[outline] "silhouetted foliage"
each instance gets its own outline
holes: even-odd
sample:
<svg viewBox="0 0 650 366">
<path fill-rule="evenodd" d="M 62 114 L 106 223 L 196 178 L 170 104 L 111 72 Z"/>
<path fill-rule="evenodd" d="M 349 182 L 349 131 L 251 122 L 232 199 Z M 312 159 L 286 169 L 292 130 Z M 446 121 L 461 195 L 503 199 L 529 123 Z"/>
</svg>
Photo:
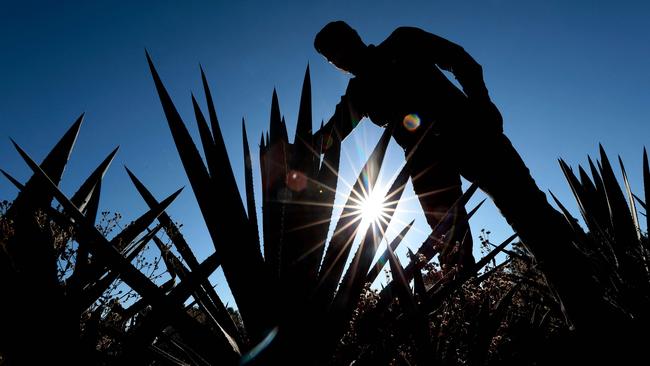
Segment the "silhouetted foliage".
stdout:
<svg viewBox="0 0 650 366">
<path fill-rule="evenodd" d="M 591 177 L 579 167 L 579 179 L 564 161 L 560 162 L 589 232 L 585 232 L 558 200 L 565 221 L 560 229 L 543 221 L 547 250 L 531 249 L 526 241 L 514 243 L 516 234 L 494 245 L 486 231 L 481 233 L 483 256 L 470 265 L 440 269 L 440 250 L 459 244 L 450 233 L 468 221 L 478 206 L 459 221 L 455 213 L 478 190 L 474 184 L 460 197 L 403 266 L 395 252 L 413 223 L 402 226 L 399 236 L 384 237 L 409 177 L 407 164 L 395 177 L 387 194 L 391 201 L 384 219 L 362 229 L 354 213 L 356 203 L 375 185 L 391 134 L 384 133 L 360 173 L 340 217 L 332 223 L 342 139 L 336 126 L 315 138 L 312 132 L 310 70 L 305 75 L 294 141 L 290 142 L 276 92 L 272 97 L 269 132 L 260 140 L 261 216 L 258 221 L 253 185 L 254 169 L 244 123 L 245 203 L 240 199 L 205 74 L 200 70 L 208 112 L 206 120 L 198 101 L 192 97 L 203 152 L 199 152 L 147 54 L 154 82 L 181 160 L 214 245 L 214 251 L 201 263 L 166 210 L 180 191 L 158 201 L 130 169 L 126 172 L 150 209 L 124 228 L 119 215 L 98 211 L 102 179 L 116 152 L 111 152 L 69 198 L 57 188 L 81 124 L 81 116 L 39 165 L 16 143 L 15 148 L 35 174 L 24 184 L 2 171 L 20 191 L 15 200 L 0 203 L 0 363 L 5 364 L 33 364 L 45 354 L 52 364 L 168 364 L 177 365 L 238 364 L 346 364 L 537 365 L 638 357 L 647 336 L 636 336 L 647 326 L 650 283 L 647 234 L 642 231 L 636 203 L 645 208 L 650 190 L 650 170 L 644 153 L 644 194 L 633 195 L 622 164 L 624 189 L 619 184 L 603 149 L 598 162 L 589 161 Z M 221 265 L 238 308 L 226 307 L 207 278 Z M 549 255 L 564 256 L 568 226 L 573 250 L 580 253 L 579 262 L 565 268 L 549 266 Z M 369 287 L 387 264 L 386 283 L 380 290 Z M 331 119 L 350 120 L 350 112 L 341 106 Z M 377 253 L 381 241 L 388 243 L 384 252 Z M 352 244 L 358 236 L 360 243 L 355 251 Z M 553 241 L 554 232 L 563 240 Z"/>
</svg>

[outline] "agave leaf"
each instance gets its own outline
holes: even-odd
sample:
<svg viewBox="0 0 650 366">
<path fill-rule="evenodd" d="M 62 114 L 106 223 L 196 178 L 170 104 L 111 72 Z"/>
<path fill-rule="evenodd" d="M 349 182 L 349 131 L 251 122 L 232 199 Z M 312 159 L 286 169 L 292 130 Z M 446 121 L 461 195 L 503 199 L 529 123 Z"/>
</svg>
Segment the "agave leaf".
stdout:
<svg viewBox="0 0 650 366">
<path fill-rule="evenodd" d="M 217 116 L 215 107 L 210 88 L 206 78 L 205 73 L 202 67 L 200 67 L 201 78 L 207 105 L 213 138 L 215 145 L 216 146 L 225 144 L 222 136 L 219 123 Z"/>
<path fill-rule="evenodd" d="M 388 259 L 390 267 L 396 294 L 400 301 L 400 303 L 405 309 L 407 314 L 411 314 L 417 311 L 417 303 L 412 293 L 407 280 L 404 274 L 404 270 L 399 261 L 392 250 L 388 250 Z"/>
<path fill-rule="evenodd" d="M 294 141 L 294 145 L 295 151 L 293 155 L 293 161 L 292 166 L 296 169 L 310 176 L 314 174 L 314 159 L 317 157 L 313 147 L 312 138 L 312 116 L 311 91 L 310 70 L 308 65 L 306 69 L 301 93 L 299 110 Z"/>
<path fill-rule="evenodd" d="M 217 160 L 217 153 L 215 144 L 206 120 L 193 94 L 192 93 L 191 98 L 193 107 L 197 123 L 197 125 L 207 164 L 210 176 L 218 176 L 220 172 L 219 166 Z"/>
<path fill-rule="evenodd" d="M 560 209 L 567 222 L 571 227 L 575 233 L 581 233 L 582 231 L 577 221 L 570 213 L 562 203 L 557 198 L 550 190 L 549 192 L 552 198 Z"/>
<path fill-rule="evenodd" d="M 316 200 L 325 204 L 314 207 L 314 222 L 319 223 L 312 228 L 313 237 L 318 240 L 311 252 L 310 259 L 316 266 L 320 266 L 325 250 L 325 242 L 328 235 L 338 183 L 338 171 L 340 163 L 341 145 L 341 138 L 333 125 L 330 131 L 330 139 L 331 144 L 325 152 L 321 163 L 320 159 L 315 159 L 315 164 L 317 172 L 317 177 L 313 188 L 316 196 Z M 320 141 L 317 146 L 321 148 Z M 318 273 L 314 276 L 321 276 Z"/>
<path fill-rule="evenodd" d="M 246 190 L 248 219 L 252 230 L 254 230 L 256 234 L 258 230 L 257 211 L 255 201 L 253 176 L 252 169 L 252 163 L 244 119 L 242 117 L 243 150 L 244 154 L 245 184 Z M 258 238 L 257 243 L 259 246 L 259 235 L 254 235 Z"/>
<path fill-rule="evenodd" d="M 181 188 L 173 193 L 158 205 L 152 208 L 115 236 L 109 243 L 120 250 L 126 246 L 150 226 L 152 222 L 158 218 L 175 199 L 182 192 L 183 188 Z"/>
<path fill-rule="evenodd" d="M 475 267 L 477 271 L 481 269 L 496 257 L 500 252 L 504 250 L 506 246 L 510 244 L 518 235 L 516 233 L 513 234 L 498 245 L 489 253 L 476 263 Z"/>
<path fill-rule="evenodd" d="M 409 247 L 408 252 L 410 260 L 415 263 L 419 263 L 416 269 L 414 276 L 414 284 L 413 286 L 414 294 L 418 299 L 422 299 L 426 294 L 426 289 L 423 276 L 421 270 L 422 266 L 419 260 Z"/>
<path fill-rule="evenodd" d="M 178 260 L 167 246 L 157 237 L 152 237 L 154 242 L 161 254 L 161 258 L 171 278 L 174 279 L 181 273 L 187 273 L 188 271 L 182 263 Z"/>
<path fill-rule="evenodd" d="M 162 212 L 157 218 L 164 227 L 167 234 L 170 238 L 185 261 L 192 270 L 197 270 L 199 263 L 194 255 L 189 245 L 186 241 L 176 225 L 166 212 Z M 151 209 L 159 206 L 159 202 L 154 197 L 151 193 L 144 185 L 129 169 L 125 167 L 128 175 L 139 193 L 143 198 L 145 202 Z"/>
<path fill-rule="evenodd" d="M 506 266 L 512 262 L 512 258 L 508 257 L 507 259 L 490 269 L 484 273 L 477 277 L 475 281 L 477 285 L 481 283 L 488 278 L 490 278 L 493 274 L 502 269 Z M 512 256 L 512 251 L 503 250 L 503 252 L 509 254 L 507 255 Z"/>
<path fill-rule="evenodd" d="M 622 248 L 633 246 L 637 239 L 636 230 L 625 198 L 616 178 L 610 163 L 602 146 L 599 145 L 601 160 L 601 173 L 609 206 L 610 216 L 614 231 L 614 236 Z"/>
<path fill-rule="evenodd" d="M 588 155 L 588 160 L 596 191 L 596 198 L 594 198 L 593 207 L 595 212 L 592 216 L 597 219 L 600 227 L 611 235 L 613 231 L 612 225 L 609 212 L 609 207 L 603 181 L 599 171 L 589 156 Z"/>
<path fill-rule="evenodd" d="M 58 186 L 76 140 L 85 114 L 81 114 L 48 154 L 41 164 L 41 168 L 51 179 L 54 184 Z M 34 175 L 24 184 L 24 188 L 14 200 L 12 205 L 7 212 L 7 216 L 11 217 L 19 211 L 24 211 L 28 213 L 33 212 L 34 208 L 42 208 L 49 207 L 53 198 L 44 187 L 45 184 Z"/>
<path fill-rule="evenodd" d="M 600 180 L 599 174 L 592 169 L 592 174 L 595 174 L 593 182 L 590 178 L 585 170 L 579 165 L 579 172 L 583 195 L 583 202 L 586 206 L 586 210 L 591 222 L 592 223 L 587 222 L 588 228 L 592 231 L 605 233 L 607 228 L 611 226 L 609 222 L 609 213 L 607 207 L 605 194 L 601 194 L 602 190 L 599 193 L 599 189 L 594 182 Z M 590 168 L 594 166 L 590 159 Z"/>
<path fill-rule="evenodd" d="M 210 183 L 210 177 L 198 151 L 182 119 L 176 109 L 157 72 L 147 52 L 146 56 L 165 115 L 180 157 L 185 170 L 192 187 L 209 232 L 214 243 L 219 236 L 212 222 L 219 220 L 218 216 L 212 203 L 216 201 L 212 194 L 213 190 Z"/>
<path fill-rule="evenodd" d="M 625 187 L 628 199 L 630 209 L 630 213 L 636 230 L 637 238 L 640 242 L 642 239 L 641 229 L 639 221 L 636 207 L 633 195 L 625 169 L 623 162 L 620 156 L 618 156 L 619 164 L 621 168 L 622 173 Z"/>
<path fill-rule="evenodd" d="M 579 165 L 578 167 L 579 171 L 580 181 L 582 186 L 586 191 L 593 192 L 595 193 L 596 189 L 595 185 L 594 184 L 583 167 Z"/>
<path fill-rule="evenodd" d="M 130 246 L 124 249 L 121 254 L 129 261 L 133 261 L 142 251 L 146 246 L 147 243 L 153 239 L 157 239 L 155 235 L 158 233 L 163 226 L 160 224 L 155 227 L 147 232 L 142 238 L 136 241 Z"/>
<path fill-rule="evenodd" d="M 20 191 L 24 190 L 24 188 L 25 186 L 12 176 L 4 170 L 2 169 L 0 169 L 0 171 L 16 188 Z"/>
<path fill-rule="evenodd" d="M 85 216 L 91 223 L 95 222 L 99 208 L 99 204 L 102 182 L 101 180 L 98 180 L 95 185 L 86 204 L 86 211 Z M 87 246 L 79 246 L 76 253 L 75 266 L 73 273 L 70 278 L 75 278 L 82 275 L 80 274 L 87 270 L 89 252 Z"/>
<path fill-rule="evenodd" d="M 584 194 L 582 188 L 582 186 L 570 168 L 562 159 L 558 159 L 559 164 L 568 182 L 574 196 L 577 202 L 582 216 L 589 226 L 593 228 L 593 223 L 587 210 L 586 202 Z M 567 220 L 571 223 L 572 216 L 571 218 L 570 214 Z"/>
<path fill-rule="evenodd" d="M 368 274 L 366 282 L 373 284 L 374 282 L 388 260 L 390 250 L 395 251 L 402 242 L 403 237 L 405 236 L 412 226 L 415 220 L 412 220 L 391 242 L 384 251 L 380 257 L 372 268 Z"/>
<path fill-rule="evenodd" d="M 644 210 L 647 210 L 647 207 L 645 202 L 635 194 L 632 194 L 635 199 L 636 199 L 637 203 L 639 203 Z"/>
<path fill-rule="evenodd" d="M 464 225 L 469 218 L 462 219 L 459 224 L 457 218 L 455 218 L 453 213 L 456 212 L 457 208 L 466 205 L 469 200 L 478 189 L 478 185 L 474 182 L 449 209 L 443 217 L 433 229 L 432 235 L 439 237 L 449 232 L 453 227 L 455 222 L 457 226 Z"/>
<path fill-rule="evenodd" d="M 100 164 L 84 182 L 70 200 L 84 213 L 86 210 L 86 206 L 90 200 L 93 193 L 99 181 L 101 181 L 120 147 L 116 147 Z"/>
<path fill-rule="evenodd" d="M 279 104 L 277 92 L 274 87 L 272 96 L 271 113 L 270 121 L 269 140 L 269 144 L 273 145 L 282 140 L 282 119 Z"/>
<path fill-rule="evenodd" d="M 288 144 L 288 133 L 285 118 L 286 117 L 282 116 L 281 123 L 281 131 L 280 129 L 281 135 L 281 140 L 286 144 Z"/>
<path fill-rule="evenodd" d="M 645 202 L 650 202 L 648 200 L 650 197 L 650 166 L 648 163 L 648 155 L 644 146 L 643 151 L 643 189 L 645 196 Z M 650 232 L 650 218 L 648 215 L 648 210 L 644 203 L 643 207 L 646 211 L 646 231 Z"/>
</svg>

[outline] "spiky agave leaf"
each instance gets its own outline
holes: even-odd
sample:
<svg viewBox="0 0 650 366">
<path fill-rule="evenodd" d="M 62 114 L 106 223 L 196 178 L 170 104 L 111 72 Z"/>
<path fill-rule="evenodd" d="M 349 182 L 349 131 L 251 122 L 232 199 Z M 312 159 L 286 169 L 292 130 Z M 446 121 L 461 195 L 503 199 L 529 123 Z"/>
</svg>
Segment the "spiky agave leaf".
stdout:
<svg viewBox="0 0 650 366">
<path fill-rule="evenodd" d="M 101 181 L 106 173 L 116 154 L 120 147 L 116 147 L 97 167 L 74 194 L 70 200 L 83 212 L 86 213 L 86 207 L 99 181 Z"/>
<path fill-rule="evenodd" d="M 597 220 L 602 230 L 612 235 L 613 231 L 612 223 L 610 218 L 609 207 L 602 178 L 598 169 L 590 157 L 588 155 L 588 163 L 595 187 L 595 196 L 593 200 L 593 204 L 595 212 L 592 216 Z"/>
<path fill-rule="evenodd" d="M 250 224 L 251 230 L 258 231 L 257 211 L 255 201 L 253 182 L 252 162 L 245 124 L 245 121 L 242 117 L 242 131 L 243 141 L 244 163 L 246 195 L 248 219 Z M 259 247 L 259 236 L 256 235 L 257 240 L 257 244 Z"/>
<path fill-rule="evenodd" d="M 423 275 L 421 271 L 423 267 L 422 261 L 412 252 L 410 248 L 408 248 L 408 256 L 411 262 L 417 263 L 413 279 L 414 282 L 413 289 L 414 294 L 418 300 L 423 298 L 426 294 L 426 288 Z"/>
<path fill-rule="evenodd" d="M 414 219 L 387 245 L 387 247 L 372 267 L 367 276 L 367 282 L 372 284 L 374 282 L 388 260 L 389 255 L 389 251 L 395 251 L 399 245 L 403 242 L 403 238 L 408 232 L 414 223 Z"/>
<path fill-rule="evenodd" d="M 645 196 L 645 201 L 647 205 L 649 203 L 648 199 L 650 199 L 650 164 L 648 164 L 648 155 L 644 146 L 643 151 L 643 189 Z M 650 218 L 646 208 L 646 232 L 650 232 Z M 649 250 L 650 248 L 645 247 Z"/>
<path fill-rule="evenodd" d="M 2 169 L 0 169 L 0 171 L 16 188 L 20 191 L 24 190 L 24 185 L 21 183 L 15 178 L 9 174 L 9 173 Z"/>
<path fill-rule="evenodd" d="M 601 161 L 601 167 L 600 171 L 602 176 L 610 212 L 610 217 L 614 231 L 613 234 L 621 248 L 628 248 L 633 247 L 637 239 L 631 214 L 622 191 L 618 183 L 608 158 L 601 144 L 599 146 Z"/>
<path fill-rule="evenodd" d="M 81 114 L 48 154 L 41 164 L 41 167 L 57 186 L 60 182 L 62 175 L 76 140 L 85 114 Z M 24 188 L 14 200 L 12 205 L 6 215 L 10 217 L 14 215 L 16 211 L 25 209 L 28 212 L 32 212 L 36 208 L 42 208 L 49 207 L 52 200 L 52 197 L 44 187 L 44 183 L 40 181 L 38 177 L 34 175 L 24 184 Z"/>
<path fill-rule="evenodd" d="M 622 160 L 620 156 L 618 156 L 618 159 L 622 174 L 625 188 L 628 200 L 629 208 L 630 208 L 630 212 L 639 242 L 642 240 L 641 228 L 639 221 L 636 207 L 635 202 L 625 168 Z"/>
</svg>

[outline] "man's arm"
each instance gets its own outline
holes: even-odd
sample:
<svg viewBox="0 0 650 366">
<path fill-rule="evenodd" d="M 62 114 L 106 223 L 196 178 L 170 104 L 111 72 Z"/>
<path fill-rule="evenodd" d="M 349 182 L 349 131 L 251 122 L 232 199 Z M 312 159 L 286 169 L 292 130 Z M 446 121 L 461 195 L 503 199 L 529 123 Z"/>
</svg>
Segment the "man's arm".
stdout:
<svg viewBox="0 0 650 366">
<path fill-rule="evenodd" d="M 322 128 L 314 134 L 314 142 L 317 143 L 326 135 L 330 133 L 337 133 L 340 137 L 341 141 L 347 137 L 358 124 L 362 116 L 357 107 L 353 104 L 351 96 L 354 89 L 354 79 L 352 79 L 349 84 L 345 95 L 342 96 L 340 102 L 336 105 L 334 114 Z"/>
</svg>

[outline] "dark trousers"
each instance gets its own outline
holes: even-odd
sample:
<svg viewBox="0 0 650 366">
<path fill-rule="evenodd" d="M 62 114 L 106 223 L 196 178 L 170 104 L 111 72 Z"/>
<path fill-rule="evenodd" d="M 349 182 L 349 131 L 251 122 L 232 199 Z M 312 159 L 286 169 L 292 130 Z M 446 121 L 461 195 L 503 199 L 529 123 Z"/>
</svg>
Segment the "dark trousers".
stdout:
<svg viewBox="0 0 650 366">
<path fill-rule="evenodd" d="M 469 181 L 477 184 L 492 200 L 510 225 L 520 236 L 534 242 L 546 241 L 552 237 L 545 222 L 554 227 L 567 227 L 559 213 L 550 206 L 545 195 L 537 186 L 525 164 L 507 137 L 498 130 L 484 130 L 468 128 L 464 133 L 456 132 L 429 135 L 420 143 L 409 159 L 413 187 L 423 209 L 429 225 L 433 228 L 437 225 L 456 200 L 462 195 L 460 175 Z M 452 214 L 452 220 L 460 224 L 452 226 L 452 230 L 445 239 L 448 243 L 439 256 L 440 263 L 447 266 L 457 264 L 467 265 L 475 262 L 472 253 L 472 241 L 469 226 L 460 221 L 467 215 L 464 207 L 458 207 Z M 546 250 L 545 246 L 532 244 L 538 250 Z M 406 149 L 407 157 L 411 149 Z"/>
</svg>

